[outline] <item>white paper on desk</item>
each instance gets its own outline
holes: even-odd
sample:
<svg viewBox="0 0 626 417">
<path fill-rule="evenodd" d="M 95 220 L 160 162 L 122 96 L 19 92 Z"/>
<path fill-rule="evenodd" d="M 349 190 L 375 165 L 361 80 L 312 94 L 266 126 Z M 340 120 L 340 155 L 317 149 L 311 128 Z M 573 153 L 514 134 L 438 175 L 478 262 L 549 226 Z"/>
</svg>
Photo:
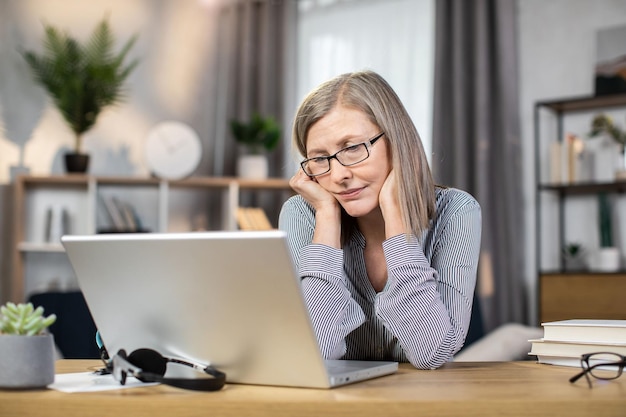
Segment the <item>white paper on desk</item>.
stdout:
<svg viewBox="0 0 626 417">
<path fill-rule="evenodd" d="M 136 387 L 157 385 L 157 383 L 144 383 L 133 377 L 129 376 L 127 377 L 125 385 L 122 385 L 118 382 L 110 375 L 98 375 L 91 372 L 56 374 L 54 383 L 48 386 L 49 388 L 68 393 L 83 392 L 91 392 L 131 388 Z"/>
</svg>

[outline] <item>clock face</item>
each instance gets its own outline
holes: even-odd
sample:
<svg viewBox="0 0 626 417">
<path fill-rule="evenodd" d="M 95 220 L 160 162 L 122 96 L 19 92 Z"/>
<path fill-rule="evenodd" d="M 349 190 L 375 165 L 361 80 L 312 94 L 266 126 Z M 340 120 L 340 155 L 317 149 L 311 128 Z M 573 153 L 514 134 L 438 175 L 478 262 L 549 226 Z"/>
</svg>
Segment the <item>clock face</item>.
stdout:
<svg viewBox="0 0 626 417">
<path fill-rule="evenodd" d="M 147 163 L 152 173 L 158 177 L 171 180 L 184 178 L 192 174 L 197 167 L 200 161 L 202 152 L 200 140 L 196 132 L 189 126 L 183 123 L 172 121 L 168 121 L 157 124 L 149 131 L 145 146 L 145 155 Z"/>
</svg>

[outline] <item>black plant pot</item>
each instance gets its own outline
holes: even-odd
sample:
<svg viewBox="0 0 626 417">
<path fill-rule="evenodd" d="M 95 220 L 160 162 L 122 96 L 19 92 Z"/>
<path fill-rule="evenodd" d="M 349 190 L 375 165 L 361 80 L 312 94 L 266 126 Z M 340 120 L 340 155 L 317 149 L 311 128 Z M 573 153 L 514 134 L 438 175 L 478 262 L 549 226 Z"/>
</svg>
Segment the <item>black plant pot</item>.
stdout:
<svg viewBox="0 0 626 417">
<path fill-rule="evenodd" d="M 65 162 L 66 172 L 71 173 L 86 173 L 88 169 L 90 156 L 86 154 L 74 153 L 66 153 L 64 157 L 65 157 Z"/>
</svg>

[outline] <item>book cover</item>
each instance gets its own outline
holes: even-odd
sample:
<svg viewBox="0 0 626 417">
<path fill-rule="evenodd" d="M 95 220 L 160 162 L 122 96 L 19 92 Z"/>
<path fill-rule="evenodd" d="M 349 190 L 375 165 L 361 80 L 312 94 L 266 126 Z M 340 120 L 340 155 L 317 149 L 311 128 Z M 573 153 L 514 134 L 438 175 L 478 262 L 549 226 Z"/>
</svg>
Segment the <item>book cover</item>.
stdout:
<svg viewBox="0 0 626 417">
<path fill-rule="evenodd" d="M 112 198 L 101 197 L 112 225 L 115 230 L 123 230 L 125 227 L 123 216 L 119 209 Z"/>
<path fill-rule="evenodd" d="M 626 344 L 626 320 L 610 320 L 588 319 L 572 319 L 566 320 L 542 323 L 544 331 L 544 339 L 556 341 L 593 342 L 604 344 L 617 343 Z"/>
<path fill-rule="evenodd" d="M 626 355 L 626 344 L 614 343 L 597 343 L 569 342 L 546 340 L 546 338 L 530 340 L 531 348 L 530 355 L 540 355 L 579 358 L 582 354 L 597 352 L 611 352 Z"/>
<path fill-rule="evenodd" d="M 564 357 L 559 356 L 541 355 L 537 355 L 537 362 L 540 363 L 552 365 L 561 366 L 575 367 L 580 368 L 581 366 L 580 358 Z"/>
<path fill-rule="evenodd" d="M 134 214 L 130 204 L 120 201 L 117 197 L 112 197 L 113 202 L 121 216 L 124 226 L 124 230 L 127 231 L 132 232 L 137 230 L 137 226 L 135 222 Z"/>
<path fill-rule="evenodd" d="M 550 146 L 550 182 L 553 184 L 560 184 L 564 178 L 563 171 L 563 146 L 561 142 L 553 142 Z"/>
</svg>

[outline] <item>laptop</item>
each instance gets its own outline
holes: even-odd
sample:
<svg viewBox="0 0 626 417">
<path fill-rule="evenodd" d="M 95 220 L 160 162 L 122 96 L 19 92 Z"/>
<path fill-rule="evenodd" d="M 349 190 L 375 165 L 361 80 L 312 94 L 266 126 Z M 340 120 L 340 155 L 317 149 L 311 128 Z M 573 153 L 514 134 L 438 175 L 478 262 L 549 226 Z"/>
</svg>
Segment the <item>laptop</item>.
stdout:
<svg viewBox="0 0 626 417">
<path fill-rule="evenodd" d="M 394 373 L 399 363 L 390 361 L 360 361 L 324 360 L 320 352 L 288 246 L 285 231 L 271 230 L 267 231 L 220 231 L 183 233 L 67 235 L 61 239 L 100 335 L 108 352 L 113 354 L 122 348 L 129 352 L 139 348 L 151 348 L 162 354 L 211 365 L 226 373 L 228 383 L 320 388 L 330 388 Z"/>
</svg>

